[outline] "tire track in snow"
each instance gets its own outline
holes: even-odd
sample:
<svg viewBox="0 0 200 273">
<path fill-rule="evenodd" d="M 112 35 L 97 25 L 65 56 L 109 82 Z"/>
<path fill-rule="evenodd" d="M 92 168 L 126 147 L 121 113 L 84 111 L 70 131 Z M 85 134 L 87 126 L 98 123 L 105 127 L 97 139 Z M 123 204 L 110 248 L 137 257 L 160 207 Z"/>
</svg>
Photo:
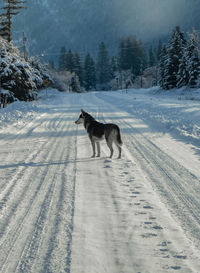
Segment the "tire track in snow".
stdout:
<svg viewBox="0 0 200 273">
<path fill-rule="evenodd" d="M 147 174 L 154 188 L 156 188 L 159 193 L 172 212 L 179 220 L 182 226 L 188 234 L 191 239 L 192 237 L 196 246 L 200 246 L 200 240 L 199 236 L 200 230 L 200 217 L 199 213 L 200 209 L 199 194 L 200 193 L 199 186 L 199 179 L 183 166 L 163 151 L 137 129 L 130 125 L 127 121 L 127 119 L 119 119 L 117 123 L 128 132 L 125 135 L 129 149 L 141 166 L 141 167 Z M 123 111 L 124 116 L 130 117 L 131 116 Z M 110 108 L 115 112 L 115 109 L 109 104 Z M 137 139 L 139 134 L 139 140 Z M 113 121 L 112 118 L 109 120 Z"/>
<path fill-rule="evenodd" d="M 48 240 L 48 248 L 44 259 L 43 266 L 40 272 L 65 272 L 70 273 L 71 259 L 71 251 L 72 237 L 73 227 L 74 207 L 75 195 L 76 173 L 76 161 L 75 159 L 74 164 L 70 164 L 69 168 L 65 172 L 63 169 L 62 173 L 60 189 L 58 195 L 58 199 L 56 203 L 55 209 L 56 209 L 54 222 Z M 71 146 L 69 150 L 69 143 L 68 146 L 68 160 L 70 159 L 70 155 L 72 151 L 71 147 L 73 146 L 75 153 L 75 158 L 77 154 L 77 136 Z M 60 250 L 63 250 L 63 255 L 64 259 L 60 260 L 59 265 L 54 262 L 55 256 L 59 261 Z M 63 230 L 62 238 L 58 238 L 59 230 Z M 68 200 L 66 205 L 65 200 Z M 65 173 L 68 172 L 69 174 Z"/>
<path fill-rule="evenodd" d="M 4 147 L 10 147 L 10 146 L 14 147 L 21 146 L 20 144 L 19 146 L 19 141 L 25 142 L 24 141 L 24 139 L 22 139 L 22 135 L 23 135 L 23 137 L 26 133 L 27 138 L 29 138 L 34 130 L 39 126 L 39 124 L 35 126 L 32 125 L 34 125 L 32 122 L 31 125 L 33 126 L 34 127 L 30 128 L 30 124 L 26 124 L 23 128 L 20 129 L 20 132 L 19 132 L 14 136 L 14 140 L 12 136 L 11 142 L 7 142 L 8 138 L 9 140 L 9 135 L 6 135 L 2 140 L 3 142 L 6 138 L 6 143 L 4 143 Z M 4 169 L 8 166 L 15 168 L 13 164 L 9 164 L 10 161 L 13 162 L 13 153 L 14 149 L 13 148 L 12 153 L 8 152 L 6 158 L 4 155 L 3 160 L 0 161 L 4 163 L 4 165 L 0 165 L 0 170 L 3 169 Z M 6 176 L 5 182 L 0 184 L 0 190 L 3 191 L 8 185 L 7 177 Z M 31 154 L 29 150 L 27 152 L 27 157 L 31 159 L 31 156 L 33 156 L 33 160 L 35 155 L 35 151 L 31 152 Z M 15 169 L 10 173 L 10 175 L 8 176 L 14 175 L 16 176 L 22 170 L 17 170 L 17 173 Z M 17 158 L 16 162 L 19 162 L 19 163 L 24 160 L 24 152 L 21 156 L 23 157 L 21 158 Z M 29 130 L 25 133 L 24 130 L 24 129 L 28 127 Z M 24 134 L 21 134 L 22 131 L 23 133 Z M 10 180 L 9 183 L 10 185 Z M 17 166 L 17 163 L 16 164 Z"/>
<path fill-rule="evenodd" d="M 13 245 L 17 240 L 23 227 L 24 223 L 25 222 L 30 210 L 34 203 L 37 196 L 41 190 L 41 188 L 44 188 L 43 181 L 46 178 L 43 178 L 37 188 L 34 194 L 31 199 L 26 211 L 24 215 L 23 214 L 23 219 L 20 219 L 21 222 L 20 223 L 15 229 L 14 236 L 13 233 L 11 237 L 9 237 L 9 242 L 10 248 L 9 250 L 5 250 L 5 247 L 3 252 L 4 256 L 3 254 L 4 257 L 6 252 L 7 255 L 9 251 L 10 252 L 12 256 L 11 250 L 13 249 Z M 58 140 L 56 144 L 57 145 L 52 145 L 52 146 L 50 150 L 51 151 L 48 155 L 47 158 L 51 159 L 56 151 L 57 151 L 57 147 L 59 146 Z M 19 203 L 23 202 L 22 201 L 22 199 L 21 199 L 25 193 L 28 188 L 28 186 L 27 186 L 25 191 L 21 196 L 18 202 Z M 45 177 L 47 173 L 48 169 L 48 165 L 45 169 L 45 171 L 46 173 L 43 172 L 43 176 Z M 14 211 L 12 211 L 12 215 L 17 209 L 17 206 L 14 206 Z M 1 230 L 4 231 L 0 234 L 5 234 L 5 230 Z M 8 245 L 8 241 L 7 244 L 4 240 L 5 245 L 9 246 Z M 60 133 L 58 131 L 58 137 Z M 51 143 L 48 144 L 51 146 Z M 30 175 L 33 173 L 34 173 L 33 171 Z M 66 126 L 65 131 L 67 128 Z M 10 216 L 11 218 L 11 213 Z M 4 272 L 6 271 L 1 271 Z M 53 144 L 53 140 L 52 143 Z M 40 157 L 39 155 L 38 157 Z M 29 184 L 30 186 L 30 183 Z M 8 224 L 8 221 L 7 222 Z M 7 257 L 8 259 L 8 256 Z"/>
<path fill-rule="evenodd" d="M 32 207 L 36 201 L 38 195 L 42 188 L 44 189 L 45 185 L 43 183 L 46 176 L 48 172 L 48 166 L 46 166 L 44 171 L 43 172 L 42 176 L 40 176 L 40 181 L 37 185 L 35 189 L 31 188 L 29 191 L 29 187 L 30 187 L 32 183 L 32 180 L 28 178 L 29 177 L 34 174 L 34 170 L 33 170 L 30 175 L 29 173 L 27 179 L 31 183 L 28 183 L 24 190 L 18 198 L 17 200 L 14 200 L 15 204 L 10 206 L 10 213 L 6 213 L 6 217 L 0 227 L 0 233 L 2 237 L 2 241 L 3 241 L 1 245 L 3 246 L 2 250 L 5 257 L 5 253 L 7 256 L 4 262 L 3 261 L 4 265 L 9 258 L 9 254 L 12 256 L 11 252 L 22 230 L 27 217 Z M 14 219 L 13 219 L 16 213 L 17 213 L 17 209 L 21 202 L 22 203 L 24 207 L 25 200 L 23 199 L 28 199 L 25 209 L 21 212 L 18 211 L 18 220 Z M 58 144 L 57 144 L 50 154 L 53 154 L 55 150 L 56 151 Z M 11 220 L 15 221 L 15 224 L 12 224 Z M 10 226 L 11 226 L 10 230 L 6 231 L 9 227 Z M 7 251 L 6 247 L 10 247 Z M 4 255 L 1 255 L 1 260 L 3 256 Z M 48 155 L 47 158 L 48 160 Z"/>
<path fill-rule="evenodd" d="M 130 115 L 124 112 L 120 114 L 125 117 L 121 119 L 117 119 L 117 124 L 127 132 L 124 138 L 127 148 L 125 147 L 136 161 L 147 176 L 153 187 L 159 195 L 170 210 L 177 223 L 177 217 L 179 226 L 184 228 L 185 232 L 190 239 L 193 238 L 193 244 L 199 249 L 200 218 L 199 213 L 200 209 L 199 194 L 199 179 L 193 174 L 178 162 L 163 151 L 144 135 L 142 134 L 140 130 L 135 128 L 127 121 L 126 116 L 130 120 Z M 171 256 L 175 265 L 167 265 L 162 268 L 165 270 L 181 270 L 184 272 L 192 272 L 197 269 L 199 265 L 193 266 L 192 261 L 195 257 L 191 260 L 187 260 L 187 256 L 180 253 L 184 252 L 178 252 L 177 241 L 174 241 L 175 245 L 167 241 L 164 237 L 162 242 L 156 246 L 160 248 L 155 252 L 159 256 L 167 259 Z M 160 227 L 159 223 L 152 226 L 152 220 L 155 217 L 152 215 L 149 220 L 145 220 L 145 226 L 152 228 L 156 231 L 162 230 Z M 104 121 L 116 122 L 113 114 L 114 121 L 111 116 L 107 119 L 106 114 L 102 114 Z M 143 206 L 143 210 L 152 208 L 148 203 L 147 205 Z M 113 113 L 117 110 L 112 106 L 110 105 L 109 109 L 113 109 Z M 136 202 L 135 205 L 140 206 L 142 202 Z M 193 246 L 188 253 L 193 253 Z M 152 233 L 144 233 L 144 236 L 149 235 Z M 144 212 L 140 212 L 145 215 L 148 213 Z M 168 254 L 164 255 L 168 250 Z M 168 246 L 165 248 L 161 246 Z M 135 198 L 138 196 L 132 196 Z"/>
<path fill-rule="evenodd" d="M 187 232 L 190 231 L 190 236 L 194 237 L 199 243 L 200 223 L 200 217 L 199 213 L 200 209 L 199 194 L 199 179 L 189 171 L 168 155 L 148 139 L 140 133 L 140 142 L 136 136 L 139 132 L 124 121 L 123 122 L 129 129 L 131 135 L 128 136 L 129 142 L 129 147 L 134 147 L 131 149 L 142 166 L 142 167 L 147 173 L 151 180 L 153 185 L 159 192 L 167 202 L 172 211 L 179 219 Z"/>
<path fill-rule="evenodd" d="M 36 221 L 35 221 L 34 225 L 34 229 L 30 236 L 29 236 L 20 258 L 20 262 L 17 268 L 18 268 L 17 272 L 31 272 L 32 267 L 38 251 L 41 244 L 42 237 L 44 234 L 44 228 L 47 223 L 47 219 L 48 215 L 52 209 L 53 204 L 50 204 L 54 201 L 51 199 L 55 198 L 55 188 L 60 185 L 57 185 L 57 183 L 56 178 L 57 174 L 55 170 L 53 170 L 52 174 L 52 178 L 53 184 L 52 182 L 47 190 L 44 200 L 41 205 L 41 209 Z M 61 159 L 63 155 L 64 151 L 61 154 Z"/>
<path fill-rule="evenodd" d="M 74 189 L 75 185 L 74 180 L 68 182 L 65 172 L 66 165 L 59 167 L 59 173 L 61 173 L 61 180 L 57 181 L 58 173 L 57 175 L 58 170 L 51 170 L 55 174 L 52 181 L 55 181 L 53 187 L 51 197 L 45 206 L 41 206 L 41 211 L 42 217 L 39 215 L 35 229 L 27 242 L 27 247 L 24 248 L 24 253 L 19 266 L 17 272 L 33 272 L 38 271 L 37 264 L 42 264 L 42 268 L 39 269 L 40 272 L 63 272 L 64 268 L 66 273 L 70 265 L 70 254 L 73 223 L 73 209 Z M 64 154 L 67 154 L 66 162 L 70 162 L 72 147 L 75 145 L 73 140 L 71 144 L 67 142 L 67 150 L 58 151 L 58 155 L 60 152 L 60 159 L 62 159 Z M 56 238 L 59 236 L 61 225 L 63 226 L 62 233 L 62 238 Z M 60 261 L 60 252 L 62 252 L 64 258 Z M 70 171 L 70 176 L 75 177 L 75 173 Z M 62 242 L 62 247 L 58 247 L 58 244 Z M 65 213 L 69 216 L 65 220 Z M 37 257 L 40 261 L 35 261 Z M 44 233 L 49 234 L 46 237 Z M 43 251 L 39 249 L 43 247 Z M 74 171 L 77 168 L 73 167 Z M 42 246 L 43 243 L 45 247 Z M 65 261 L 69 260 L 69 262 Z"/>
<path fill-rule="evenodd" d="M 1 187 L 1 194 L 0 209 L 0 211 L 4 205 L 5 207 L 6 202 L 8 199 L 9 195 L 13 192 L 14 188 L 17 184 L 16 181 L 17 181 L 23 176 L 23 172 L 25 171 L 27 167 L 31 165 L 30 161 L 31 162 L 35 161 L 35 160 L 43 155 L 40 154 L 46 152 L 44 151 L 49 145 L 48 141 L 42 140 L 42 144 L 39 148 L 39 154 L 38 152 L 38 148 L 37 150 L 33 150 L 33 152 L 29 153 L 27 157 L 23 154 L 23 159 L 21 160 L 25 163 L 20 163 L 20 161 L 18 158 L 18 163 L 15 164 L 17 168 L 17 165 L 19 165 L 17 169 L 18 170 L 14 169 L 14 176 L 9 182 L 7 180 Z M 29 130 L 27 134 L 27 138 L 29 138 L 34 130 L 38 127 L 40 126 L 38 125 L 36 126 L 35 126 Z M 49 128 L 49 125 L 48 124 L 53 121 L 46 121 L 43 125 L 43 127 L 48 128 Z M 17 140 L 12 144 L 12 146 L 14 145 L 15 146 L 18 140 Z M 32 146 L 35 141 L 32 141 Z M 24 161 L 24 157 L 26 158 Z M 19 144 L 18 142 L 17 147 Z M 11 168 L 12 166 L 12 165 L 10 166 Z M 56 125 L 56 127 L 55 130 L 57 127 Z M 13 162 L 13 157 L 12 160 Z M 9 167 L 9 163 L 8 166 Z M 13 167 L 14 168 L 14 164 Z"/>
<path fill-rule="evenodd" d="M 15 171 L 14 177 L 8 182 L 3 185 L 1 189 L 1 193 L 0 195 L 1 199 L 0 200 L 0 211 L 5 207 L 11 195 L 15 188 L 16 187 L 18 186 L 17 182 L 23 175 L 29 164 L 30 163 L 22 163 L 24 164 L 17 163 L 16 165 L 20 164 L 19 165 Z M 34 151 L 33 153 L 29 154 L 26 160 L 28 162 L 36 160 L 38 159 L 40 155 L 48 144 L 46 142 L 46 144 L 44 143 L 40 148 L 41 150 L 38 154 L 38 151 Z M 3 210 L 2 213 L 3 215 Z"/>
<path fill-rule="evenodd" d="M 32 153 L 27 157 L 23 158 L 24 162 L 26 161 L 28 163 L 24 163 L 21 165 L 19 162 L 19 167 L 17 167 L 17 170 L 14 176 L 7 184 L 5 189 L 1 191 L 0 212 L 1 210 L 2 215 L 5 214 L 9 214 L 3 211 L 4 208 L 7 209 L 6 206 L 11 208 L 13 204 L 8 203 L 15 188 L 21 187 L 21 184 L 19 185 L 18 181 L 24 176 L 26 171 L 27 171 L 27 167 L 34 165 L 32 162 L 37 160 L 38 157 L 38 159 L 43 155 L 41 154 L 45 154 L 45 158 L 48 153 L 47 147 L 48 149 L 49 144 L 50 143 L 46 142 L 41 145 L 39 152 L 34 149 Z M 26 191 L 31 183 L 31 181 L 27 176 L 28 184 L 25 180 L 25 185 L 23 191 L 17 189 L 21 196 L 23 197 Z M 30 136 L 30 132 L 28 132 L 29 137 Z M 17 162 L 16 167 L 18 164 Z M 11 202 L 14 200 L 9 201 Z M 13 206 L 16 207 L 16 206 L 17 205 Z"/>
</svg>

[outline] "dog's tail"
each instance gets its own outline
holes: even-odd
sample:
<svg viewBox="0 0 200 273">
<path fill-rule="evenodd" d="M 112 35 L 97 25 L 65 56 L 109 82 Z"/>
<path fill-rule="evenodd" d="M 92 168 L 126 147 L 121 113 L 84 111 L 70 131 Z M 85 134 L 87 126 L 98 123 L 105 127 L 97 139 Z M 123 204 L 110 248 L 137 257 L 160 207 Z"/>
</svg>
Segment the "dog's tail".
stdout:
<svg viewBox="0 0 200 273">
<path fill-rule="evenodd" d="M 122 146 L 123 142 L 122 142 L 120 130 L 118 126 L 117 127 L 117 144 L 120 146 Z"/>
</svg>

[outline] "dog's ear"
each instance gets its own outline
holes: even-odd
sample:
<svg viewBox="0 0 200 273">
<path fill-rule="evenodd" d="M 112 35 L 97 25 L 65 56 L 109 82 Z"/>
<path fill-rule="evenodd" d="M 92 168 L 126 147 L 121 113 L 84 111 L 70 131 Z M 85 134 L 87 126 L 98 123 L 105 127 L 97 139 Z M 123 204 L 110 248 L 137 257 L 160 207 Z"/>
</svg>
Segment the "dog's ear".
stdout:
<svg viewBox="0 0 200 273">
<path fill-rule="evenodd" d="M 82 108 L 81 111 L 84 116 L 85 114 L 85 112 Z"/>
</svg>

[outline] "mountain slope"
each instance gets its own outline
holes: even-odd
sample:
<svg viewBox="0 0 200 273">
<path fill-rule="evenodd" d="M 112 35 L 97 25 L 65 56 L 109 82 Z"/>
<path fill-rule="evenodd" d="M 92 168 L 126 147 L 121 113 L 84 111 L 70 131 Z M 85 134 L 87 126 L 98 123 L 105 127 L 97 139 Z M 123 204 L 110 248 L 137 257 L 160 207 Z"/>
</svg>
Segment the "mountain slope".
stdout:
<svg viewBox="0 0 200 273">
<path fill-rule="evenodd" d="M 116 48 L 116 41 L 123 35 L 135 34 L 142 40 L 147 42 L 162 37 L 166 37 L 175 25 L 180 25 L 183 27 L 191 28 L 191 26 L 198 26 L 198 20 L 197 11 L 200 5 L 197 1 L 193 0 L 189 1 L 185 0 L 170 0 L 166 1 L 154 0 L 109 0 L 94 1 L 92 0 L 47 0 L 43 1 L 33 0 L 29 0 L 27 4 L 28 9 L 16 17 L 15 31 L 14 36 L 16 40 L 20 41 L 23 30 L 28 37 L 28 45 L 30 52 L 40 54 L 46 52 L 53 54 L 48 58 L 56 58 L 55 54 L 59 52 L 61 46 L 65 45 L 68 48 L 76 49 L 82 52 L 89 51 L 95 55 L 99 41 L 104 41 L 108 44 L 110 49 Z"/>
</svg>

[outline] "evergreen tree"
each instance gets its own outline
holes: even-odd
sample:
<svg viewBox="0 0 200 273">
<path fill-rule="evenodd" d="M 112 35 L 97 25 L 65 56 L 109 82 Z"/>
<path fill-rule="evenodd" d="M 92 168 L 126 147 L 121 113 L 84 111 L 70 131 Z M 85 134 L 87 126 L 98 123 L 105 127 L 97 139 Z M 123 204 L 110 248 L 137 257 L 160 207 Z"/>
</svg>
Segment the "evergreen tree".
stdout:
<svg viewBox="0 0 200 273">
<path fill-rule="evenodd" d="M 183 32 L 181 32 L 180 27 L 177 26 L 173 31 L 172 37 L 171 38 L 168 44 L 167 51 L 168 58 L 167 59 L 165 66 L 164 78 L 163 87 L 166 89 L 170 89 L 176 87 L 178 82 L 177 77 L 179 69 L 180 64 L 180 60 L 182 59 L 184 53 L 184 49 L 186 44 L 186 41 Z"/>
<path fill-rule="evenodd" d="M 184 86 L 188 85 L 189 79 L 189 75 L 187 65 L 187 56 L 185 51 L 180 61 L 178 74 L 177 75 L 177 82 L 176 86 L 179 88 L 183 86 Z"/>
<path fill-rule="evenodd" d="M 71 72 L 74 72 L 74 55 L 71 50 L 67 50 L 69 51 L 66 53 L 65 63 L 66 65 L 66 69 Z"/>
<path fill-rule="evenodd" d="M 116 57 L 112 57 L 110 61 L 110 70 L 111 78 L 114 78 L 115 74 L 115 73 L 118 69 L 117 58 Z"/>
<path fill-rule="evenodd" d="M 78 53 L 75 53 L 74 56 L 74 69 L 73 69 L 76 74 L 79 78 L 80 84 L 83 85 L 83 69 L 80 56 Z"/>
<path fill-rule="evenodd" d="M 156 62 L 158 63 L 160 61 L 162 50 L 162 43 L 159 39 L 159 41 L 156 51 Z"/>
<path fill-rule="evenodd" d="M 199 38 L 197 33 L 194 29 L 193 31 L 190 35 L 190 38 L 186 52 L 187 64 L 187 69 L 189 77 L 188 80 L 188 85 L 191 87 L 195 87 L 197 86 L 197 82 L 200 74 L 200 63 L 198 51 L 199 42 Z"/>
<path fill-rule="evenodd" d="M 156 62 L 155 57 L 152 46 L 150 46 L 149 51 L 149 65 L 150 67 L 154 66 Z"/>
<path fill-rule="evenodd" d="M 58 67 L 60 71 L 62 71 L 66 70 L 66 51 L 65 47 L 62 47 L 60 52 L 59 61 Z"/>
<path fill-rule="evenodd" d="M 1 19 L 0 24 L 0 35 L 4 38 L 9 42 L 12 40 L 12 34 L 11 30 L 12 26 L 12 16 L 15 15 L 19 14 L 19 9 L 24 9 L 26 8 L 22 5 L 27 1 L 13 0 L 2 0 L 7 4 L 2 8 L 6 11 L 4 13 L 0 15 Z"/>
<path fill-rule="evenodd" d="M 158 68 L 159 78 L 159 83 L 161 87 L 164 87 L 164 80 L 165 72 L 165 68 L 167 57 L 167 51 L 166 46 L 163 46 L 161 51 L 159 64 Z"/>
<path fill-rule="evenodd" d="M 70 87 L 71 87 L 71 91 L 74 92 L 80 93 L 81 91 L 80 83 L 79 80 L 78 76 L 74 73 L 73 74 L 73 78 L 72 76 Z"/>
<path fill-rule="evenodd" d="M 126 67 L 128 67 L 127 60 L 127 53 L 126 40 L 123 38 L 120 39 L 119 52 L 119 66 L 120 70 L 125 70 L 129 69 Z"/>
<path fill-rule="evenodd" d="M 21 100 L 29 100 L 34 98 L 33 90 L 36 90 L 44 87 L 45 82 L 53 82 L 48 72 L 47 68 L 34 58 L 31 58 L 26 61 L 23 57 L 20 56 L 20 53 L 17 48 L 12 45 L 12 41 L 11 43 L 0 37 L 0 85 L 1 87 L 14 93 L 14 96 Z"/>
<path fill-rule="evenodd" d="M 130 69 L 132 73 L 136 76 L 140 74 L 141 70 L 141 67 L 145 68 L 146 66 L 146 58 L 143 47 L 142 42 L 137 40 L 135 36 L 129 36 L 129 37 L 121 39 L 120 41 L 119 52 L 119 69 L 122 70 L 128 70 Z"/>
<path fill-rule="evenodd" d="M 126 67 L 125 65 L 125 70 L 131 69 L 133 72 L 136 63 L 137 61 L 137 45 L 138 47 L 137 41 L 135 36 L 128 36 L 126 40 L 126 44 L 125 51 L 126 49 L 125 57 L 125 61 Z"/>
<path fill-rule="evenodd" d="M 96 88 L 96 79 L 95 64 L 92 57 L 91 57 L 89 53 L 88 53 L 85 58 L 84 65 L 84 86 L 87 91 L 91 90 Z"/>
<path fill-rule="evenodd" d="M 137 41 L 137 49 L 136 54 L 137 58 L 136 59 L 135 70 L 133 72 L 134 76 L 135 74 L 136 76 L 141 74 L 141 70 L 143 72 L 144 68 L 145 69 L 147 65 L 147 59 L 144 49 L 142 42 L 140 41 L 141 40 Z"/>
<path fill-rule="evenodd" d="M 107 50 L 105 44 L 102 42 L 99 47 L 99 50 L 97 60 L 97 71 L 96 69 L 97 77 L 97 81 L 100 85 L 103 84 L 107 84 L 111 78 L 110 73 L 110 69 L 109 58 Z"/>
</svg>

